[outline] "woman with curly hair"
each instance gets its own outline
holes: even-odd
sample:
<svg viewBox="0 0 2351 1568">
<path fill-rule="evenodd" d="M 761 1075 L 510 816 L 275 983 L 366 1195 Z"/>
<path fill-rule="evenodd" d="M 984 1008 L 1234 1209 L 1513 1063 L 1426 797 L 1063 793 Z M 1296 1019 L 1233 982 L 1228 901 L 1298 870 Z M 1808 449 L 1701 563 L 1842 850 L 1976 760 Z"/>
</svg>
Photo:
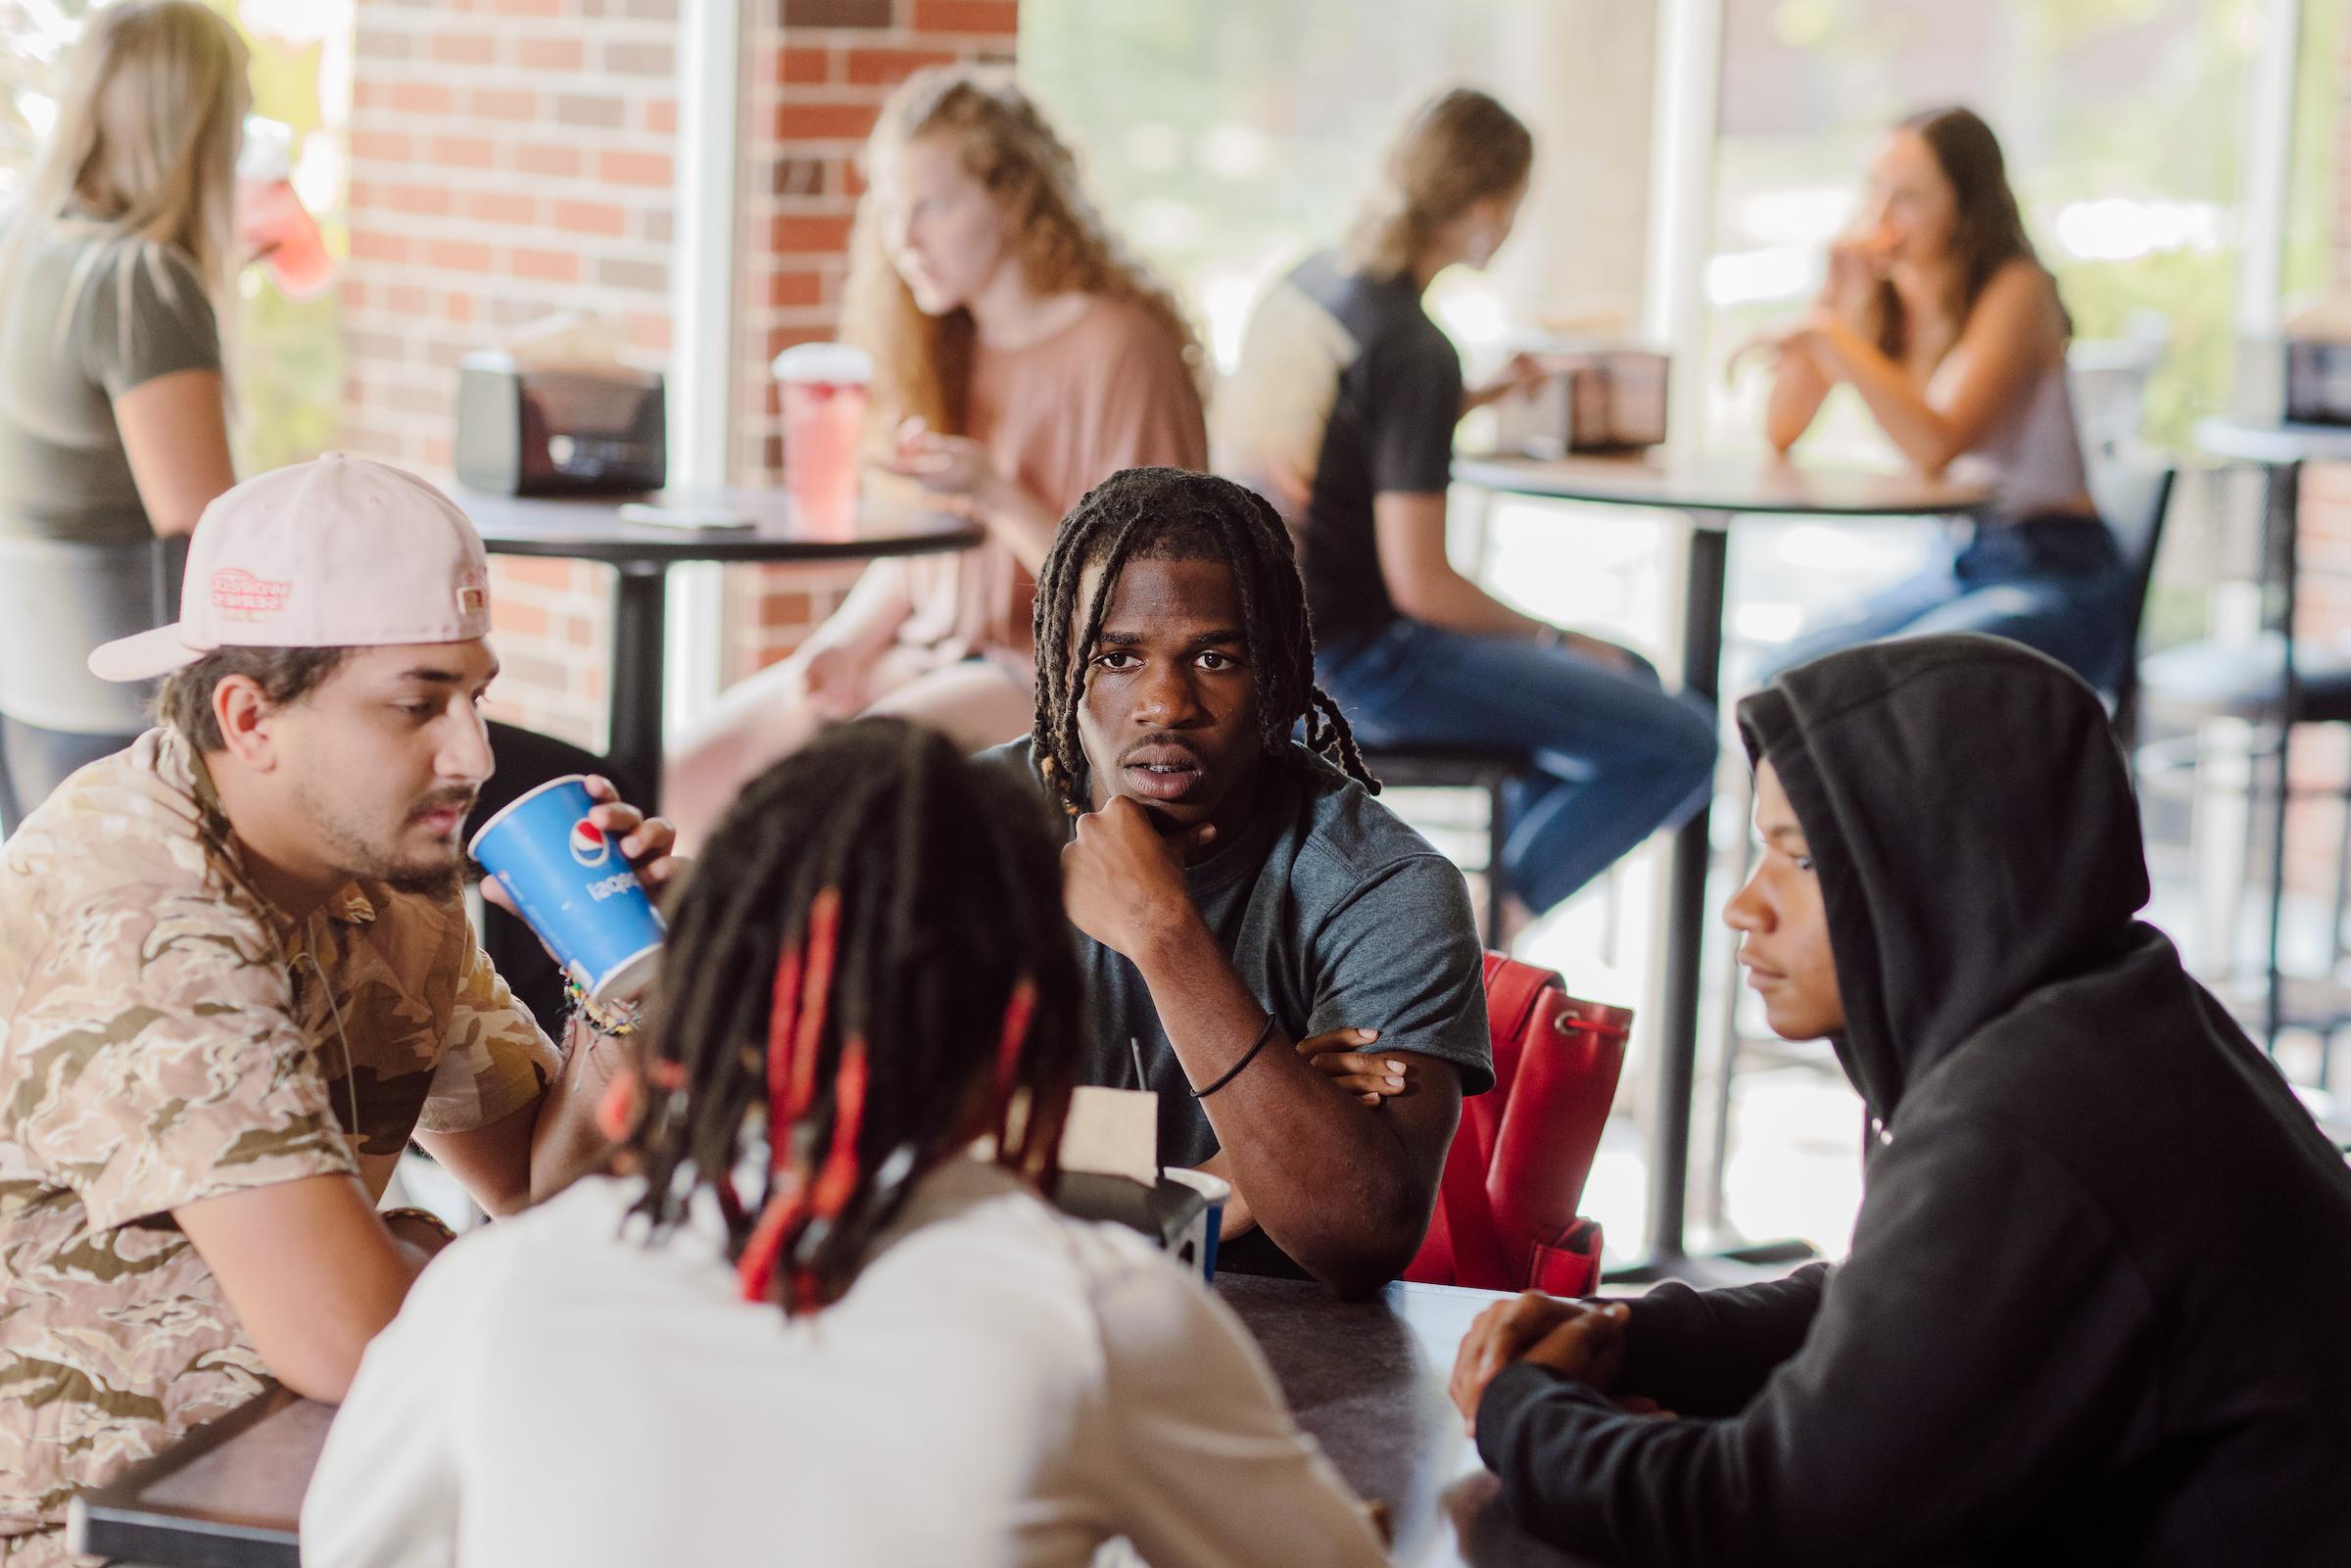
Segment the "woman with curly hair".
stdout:
<svg viewBox="0 0 2351 1568">
<path fill-rule="evenodd" d="M 970 513 L 987 528 L 986 543 L 964 555 L 876 563 L 841 606 L 788 661 L 729 690 L 712 721 L 672 754 L 664 801 L 690 841 L 717 816 L 746 778 L 805 741 L 819 722 L 866 711 L 894 712 L 940 728 L 968 750 L 1016 736 L 1029 726 L 1032 581 L 1061 516 L 1092 486 L 1123 467 L 1205 467 L 1208 446 L 1198 384 L 1202 351 L 1175 301 L 1110 231 L 1081 189 L 1075 157 L 1004 70 L 942 66 L 912 74 L 887 102 L 866 152 L 869 186 L 856 217 L 842 335 L 874 357 L 872 431 L 886 466 Z"/>
</svg>

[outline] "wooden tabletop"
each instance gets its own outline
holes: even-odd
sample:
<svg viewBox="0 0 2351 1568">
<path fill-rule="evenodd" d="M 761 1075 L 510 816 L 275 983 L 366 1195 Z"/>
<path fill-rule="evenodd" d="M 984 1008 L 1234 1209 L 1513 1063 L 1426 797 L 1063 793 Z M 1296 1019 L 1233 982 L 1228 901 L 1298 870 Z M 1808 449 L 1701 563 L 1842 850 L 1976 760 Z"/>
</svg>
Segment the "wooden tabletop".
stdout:
<svg viewBox="0 0 2351 1568">
<path fill-rule="evenodd" d="M 1969 516 L 1990 509 L 1992 497 L 1984 489 L 1903 472 L 1883 472 L 1795 461 L 1772 455 L 1721 455 L 1655 449 L 1639 454 L 1543 459 L 1504 455 L 1463 456 L 1454 460 L 1453 477 L 1458 482 L 1505 493 L 1610 504 L 1636 505 L 1720 515 L 1913 516 Z"/>
<path fill-rule="evenodd" d="M 1225 1275 L 1216 1288 L 1262 1347 L 1301 1426 L 1314 1436 L 1358 1494 L 1389 1503 L 1396 1533 L 1395 1562 L 1415 1568 L 1576 1568 L 1583 1560 L 1532 1540 L 1512 1522 L 1445 1394 L 1455 1352 L 1475 1314 L 1501 1296 L 1488 1292 L 1397 1283 L 1367 1303 L 1338 1303 L 1305 1282 Z M 301 1502 L 332 1418 L 332 1409 L 277 1389 L 75 1503 L 85 1522 L 87 1550 L 165 1568 L 297 1568 L 295 1533 Z"/>
<path fill-rule="evenodd" d="M 473 521 L 491 553 L 593 560 L 618 566 L 652 566 L 691 561 L 769 562 L 845 560 L 965 549 L 982 543 L 985 529 L 970 518 L 887 493 L 867 498 L 847 527 L 820 527 L 801 517 L 782 490 L 665 491 L 635 497 L 580 499 L 517 498 L 452 488 L 450 495 Z M 621 507 L 634 504 L 729 515 L 747 521 L 748 527 L 691 528 L 623 519 Z"/>
</svg>

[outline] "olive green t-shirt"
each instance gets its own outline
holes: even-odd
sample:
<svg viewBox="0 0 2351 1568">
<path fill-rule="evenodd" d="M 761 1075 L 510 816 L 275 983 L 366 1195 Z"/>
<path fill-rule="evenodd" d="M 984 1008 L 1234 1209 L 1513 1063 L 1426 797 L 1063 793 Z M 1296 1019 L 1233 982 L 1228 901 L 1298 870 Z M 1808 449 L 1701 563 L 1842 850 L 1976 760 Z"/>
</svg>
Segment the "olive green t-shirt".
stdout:
<svg viewBox="0 0 2351 1568">
<path fill-rule="evenodd" d="M 113 401 L 146 382 L 179 371 L 221 369 L 221 351 L 215 311 L 190 261 L 160 246 L 80 232 L 61 224 L 27 251 L 17 275 L 0 290 L 0 534 L 88 544 L 140 544 L 153 538 L 115 419 Z"/>
</svg>

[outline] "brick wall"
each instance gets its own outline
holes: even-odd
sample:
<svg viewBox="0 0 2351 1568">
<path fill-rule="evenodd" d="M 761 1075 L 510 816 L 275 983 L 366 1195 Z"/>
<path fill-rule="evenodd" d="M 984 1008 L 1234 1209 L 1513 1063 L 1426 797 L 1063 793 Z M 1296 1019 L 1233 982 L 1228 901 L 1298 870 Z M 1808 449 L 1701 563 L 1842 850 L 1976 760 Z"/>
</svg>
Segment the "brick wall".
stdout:
<svg viewBox="0 0 2351 1568">
<path fill-rule="evenodd" d="M 631 347 L 658 362 L 669 347 L 673 165 L 677 136 L 678 0 L 358 0 L 350 188 L 351 260 L 340 293 L 347 349 L 341 445 L 441 476 L 448 471 L 457 357 L 555 309 L 609 313 L 623 321 Z M 887 88 L 920 64 L 968 57 L 1011 58 L 1018 0 L 744 0 L 745 73 L 738 380 L 734 402 L 735 478 L 759 484 L 781 467 L 778 410 L 765 362 L 787 344 L 832 335 L 857 186 L 853 159 Z M 499 561 L 493 571 L 502 715 L 593 745 L 601 744 L 608 647 L 608 574 L 585 563 Z M 855 568 L 729 570 L 726 679 L 785 655 L 855 581 Z"/>
</svg>

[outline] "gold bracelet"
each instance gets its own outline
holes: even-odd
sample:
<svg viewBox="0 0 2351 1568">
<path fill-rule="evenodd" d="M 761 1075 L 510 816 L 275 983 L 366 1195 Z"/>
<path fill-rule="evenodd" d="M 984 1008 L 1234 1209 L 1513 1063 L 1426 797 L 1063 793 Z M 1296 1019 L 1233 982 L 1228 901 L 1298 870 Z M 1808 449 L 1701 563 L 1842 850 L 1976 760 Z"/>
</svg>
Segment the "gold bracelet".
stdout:
<svg viewBox="0 0 2351 1568">
<path fill-rule="evenodd" d="M 455 1243 L 458 1234 L 439 1215 L 426 1209 L 410 1206 L 403 1206 L 380 1212 L 379 1217 L 388 1227 L 395 1218 L 407 1218 L 419 1222 L 440 1235 L 445 1242 Z"/>
</svg>

